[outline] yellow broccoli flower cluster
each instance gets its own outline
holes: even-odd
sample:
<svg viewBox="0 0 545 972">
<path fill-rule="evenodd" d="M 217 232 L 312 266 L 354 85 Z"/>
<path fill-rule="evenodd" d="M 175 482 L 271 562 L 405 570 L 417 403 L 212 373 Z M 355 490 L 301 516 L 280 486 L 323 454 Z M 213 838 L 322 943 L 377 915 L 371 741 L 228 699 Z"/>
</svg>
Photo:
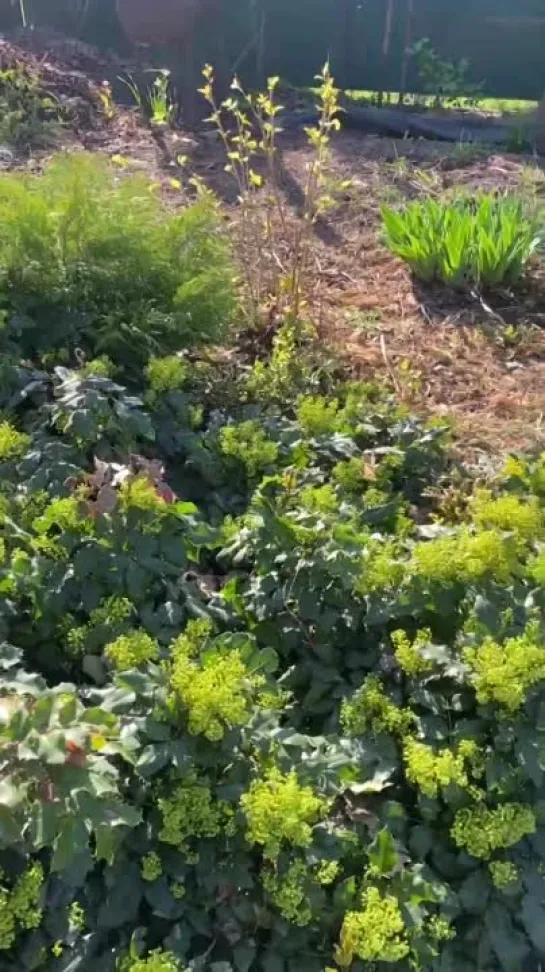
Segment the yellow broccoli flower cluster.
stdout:
<svg viewBox="0 0 545 972">
<path fill-rule="evenodd" d="M 494 530 L 484 530 L 474 534 L 467 530 L 463 530 L 456 534 L 439 537 L 433 540 L 419 543 L 414 547 L 411 565 L 414 573 L 430 581 L 445 585 L 449 585 L 453 583 L 470 584 L 481 579 L 487 575 L 499 581 L 507 581 L 515 568 L 516 561 L 508 541 L 504 539 L 500 533 Z"/>
<path fill-rule="evenodd" d="M 40 863 L 34 863 L 17 879 L 10 896 L 10 909 L 16 920 L 23 929 L 30 930 L 38 927 L 42 917 L 42 910 L 37 907 L 44 879 L 43 869 Z"/>
<path fill-rule="evenodd" d="M 213 626 L 210 621 L 202 619 L 193 619 L 188 622 L 183 632 L 174 641 L 171 647 L 171 653 L 174 654 L 180 653 L 187 657 L 197 656 L 208 646 L 209 640 L 213 633 Z"/>
<path fill-rule="evenodd" d="M 297 497 L 297 503 L 307 511 L 313 513 L 334 513 L 338 510 L 339 502 L 334 488 L 329 484 L 325 484 L 320 486 L 306 486 Z"/>
<path fill-rule="evenodd" d="M 161 860 L 159 856 L 156 852 L 150 852 L 142 857 L 141 868 L 141 874 L 144 881 L 151 882 L 157 880 L 163 873 Z"/>
<path fill-rule="evenodd" d="M 263 684 L 264 680 L 262 676 L 251 675 L 237 649 L 226 652 L 208 652 L 200 662 L 191 658 L 195 651 L 194 641 L 184 633 L 173 645 L 170 672 L 170 686 L 173 692 L 169 699 L 170 707 L 175 711 L 181 704 L 187 711 L 189 731 L 194 734 L 202 734 L 211 741 L 219 741 L 224 737 L 226 729 L 243 725 L 250 719 L 252 695 L 255 689 Z"/>
<path fill-rule="evenodd" d="M 181 389 L 187 380 L 188 374 L 188 363 L 176 355 L 168 355 L 170 356 L 151 358 L 145 369 L 145 375 L 152 393 L 156 395 L 175 390 Z"/>
<path fill-rule="evenodd" d="M 507 861 L 493 861 L 488 865 L 492 880 L 496 888 L 500 890 L 504 890 L 511 886 L 516 885 L 519 878 L 519 871 L 514 863 Z"/>
<path fill-rule="evenodd" d="M 284 404 L 292 400 L 295 389 L 308 386 L 309 375 L 314 369 L 307 345 L 315 336 L 315 330 L 308 321 L 298 320 L 296 324 L 290 316 L 279 328 L 274 338 L 271 355 L 266 362 L 256 361 L 244 382 L 246 388 L 253 398 L 265 402 L 275 402 Z"/>
<path fill-rule="evenodd" d="M 335 860 L 333 861 L 323 861 L 320 863 L 316 872 L 316 879 L 319 884 L 325 887 L 331 885 L 334 881 L 339 873 L 340 869 L 340 863 Z"/>
<path fill-rule="evenodd" d="M 85 911 L 79 902 L 75 901 L 70 906 L 68 910 L 69 924 L 75 929 L 82 931 L 85 929 L 86 923 L 86 918 Z"/>
<path fill-rule="evenodd" d="M 528 562 L 527 567 L 529 575 L 541 586 L 545 586 L 545 552 L 541 551 L 536 556 L 531 558 Z"/>
<path fill-rule="evenodd" d="M 370 731 L 376 734 L 384 732 L 396 734 L 403 734 L 408 731 L 415 718 L 412 713 L 399 707 L 387 697 L 379 679 L 375 676 L 369 676 L 361 687 L 356 692 L 350 701 L 345 700 L 341 709 L 341 721 L 344 729 L 351 735 L 360 735 Z"/>
<path fill-rule="evenodd" d="M 376 509 L 387 503 L 390 497 L 388 493 L 381 489 L 375 486 L 373 486 L 368 488 L 364 496 L 365 507 L 368 509 Z"/>
<path fill-rule="evenodd" d="M 134 610 L 132 603 L 126 598 L 113 596 L 102 601 L 97 608 L 91 611 L 88 623 L 83 625 L 75 625 L 73 616 L 69 615 L 64 618 L 60 628 L 65 634 L 67 646 L 74 657 L 80 655 L 84 652 L 86 639 L 93 630 L 101 626 L 115 627 L 121 624 L 130 617 Z"/>
<path fill-rule="evenodd" d="M 268 438 L 261 425 L 257 420 L 248 420 L 236 425 L 227 425 L 220 431 L 220 448 L 224 455 L 236 459 L 245 466 L 248 476 L 253 478 L 275 464 L 278 457 L 278 445 L 272 440 Z"/>
<path fill-rule="evenodd" d="M 322 396 L 305 396 L 299 400 L 296 417 L 298 422 L 304 433 L 310 436 L 329 434 L 339 430 L 342 423 L 342 415 L 339 415 L 339 402 L 334 399 L 328 399 Z"/>
<path fill-rule="evenodd" d="M 407 571 L 407 564 L 400 560 L 399 546 L 396 540 L 383 541 L 379 540 L 370 540 L 366 546 L 362 566 L 361 574 L 356 583 L 356 589 L 359 593 L 364 594 L 394 589 L 402 585 Z"/>
<path fill-rule="evenodd" d="M 16 930 L 16 925 L 14 916 L 10 908 L 10 898 L 9 894 L 5 889 L 0 887 L 0 950 L 10 949 L 15 940 Z"/>
<path fill-rule="evenodd" d="M 545 496 L 545 453 L 541 453 L 537 459 L 527 463 L 526 468 L 526 481 L 530 488 L 531 492 L 542 498 Z"/>
<path fill-rule="evenodd" d="M 26 451 L 30 444 L 31 440 L 30 436 L 24 433 L 20 433 L 17 429 L 8 422 L 0 422 L 0 462 L 19 458 Z"/>
<path fill-rule="evenodd" d="M 69 619 L 66 615 L 63 619 L 62 626 L 66 632 L 66 646 L 71 656 L 75 658 L 84 654 L 85 646 L 85 640 L 89 630 L 87 625 L 77 625 L 66 631 L 66 626 L 69 621 L 74 621 L 73 614 Z"/>
<path fill-rule="evenodd" d="M 257 780 L 252 783 L 248 792 L 241 797 L 241 804 L 246 816 L 248 826 L 246 835 L 248 842 L 263 845 L 265 856 L 269 859 L 277 859 L 283 842 L 298 847 L 307 847 L 311 843 L 313 826 L 327 814 L 328 801 L 316 795 L 310 787 L 300 785 L 295 770 L 285 775 L 277 769 L 272 769 L 265 780 Z"/>
<path fill-rule="evenodd" d="M 543 538 L 544 533 L 544 520 L 542 511 L 537 497 L 521 498 L 514 494 L 505 494 L 494 499 L 490 491 L 486 490 L 477 490 L 472 501 L 473 520 L 479 526 L 485 528 L 495 528 L 502 531 L 513 533 L 518 540 L 524 544 L 535 539 Z"/>
<path fill-rule="evenodd" d="M 18 926 L 24 930 L 31 930 L 39 927 L 42 917 L 42 910 L 38 906 L 44 880 L 43 867 L 38 863 L 32 863 L 29 868 L 18 877 L 11 891 L 0 886 L 0 950 L 11 948 L 15 940 Z"/>
<path fill-rule="evenodd" d="M 118 671 L 123 671 L 143 665 L 151 661 L 156 661 L 159 656 L 159 647 L 156 641 L 144 631 L 135 629 L 122 635 L 106 646 L 104 651 L 105 655 Z"/>
<path fill-rule="evenodd" d="M 386 962 L 393 963 L 401 961 L 411 952 L 406 928 L 397 898 L 391 895 L 383 895 L 377 887 L 371 886 L 363 893 L 363 910 L 358 912 L 349 912 L 345 915 L 340 935 L 340 942 L 336 952 L 336 961 L 343 968 L 349 967 L 355 956 L 367 962 Z"/>
<path fill-rule="evenodd" d="M 43 555 L 53 560 L 62 561 L 68 559 L 67 551 L 63 546 L 51 537 L 45 536 L 40 536 L 30 539 L 30 548 L 36 553 Z"/>
<path fill-rule="evenodd" d="M 412 677 L 425 675 L 432 671 L 434 667 L 433 661 L 422 654 L 422 650 L 428 646 L 432 638 L 430 629 L 418 631 L 412 643 L 406 632 L 400 630 L 392 632 L 391 639 L 395 649 L 395 655 L 399 665 L 404 672 Z"/>
<path fill-rule="evenodd" d="M 434 915 L 429 920 L 426 927 L 429 934 L 436 942 L 452 940 L 455 936 L 455 932 L 446 918 L 439 915 Z"/>
<path fill-rule="evenodd" d="M 527 463 L 515 455 L 509 455 L 506 460 L 500 474 L 502 480 L 518 479 L 525 482 L 528 471 Z"/>
<path fill-rule="evenodd" d="M 61 532 L 76 531 L 86 533 L 92 533 L 94 528 L 92 520 L 82 514 L 82 505 L 76 497 L 65 497 L 56 499 L 49 503 L 42 514 L 34 519 L 32 526 L 38 534 L 44 535 L 53 527 Z"/>
<path fill-rule="evenodd" d="M 96 377 L 111 378 L 117 370 L 116 366 L 107 355 L 101 355 L 84 363 L 81 368 L 78 368 L 78 372 L 83 378 L 92 377 Z"/>
<path fill-rule="evenodd" d="M 170 798 L 160 798 L 157 803 L 162 816 L 162 827 L 159 833 L 159 840 L 187 852 L 189 839 L 193 837 L 203 838 L 216 836 L 221 832 L 224 813 L 222 804 L 213 800 L 210 788 L 204 783 L 197 781 L 195 776 L 190 778 L 174 787 Z"/>
<path fill-rule="evenodd" d="M 260 709 L 282 712 L 286 708 L 290 701 L 292 695 L 287 691 L 269 691 L 265 689 L 264 691 L 259 691 L 257 695 L 257 704 Z"/>
<path fill-rule="evenodd" d="M 291 922 L 300 927 L 307 925 L 311 920 L 312 914 L 305 891 L 305 884 L 309 878 L 307 867 L 304 861 L 295 861 L 288 868 L 285 874 L 281 878 L 271 869 L 264 870 L 261 876 L 263 887 L 286 920 Z"/>
<path fill-rule="evenodd" d="M 153 525 L 153 529 L 160 529 L 161 525 L 160 518 L 168 515 L 171 509 L 157 491 L 152 483 L 144 476 L 137 476 L 136 478 L 124 480 L 119 489 L 119 507 L 122 512 L 137 511 L 141 513 L 151 513 L 157 518 L 157 522 Z"/>
<path fill-rule="evenodd" d="M 172 953 L 158 950 L 149 953 L 146 958 L 135 958 L 131 956 L 127 956 L 119 961 L 117 967 L 117 972 L 182 972 L 182 966 L 179 961 Z"/>
<path fill-rule="evenodd" d="M 121 623 L 129 618 L 135 609 L 129 598 L 113 596 L 102 600 L 98 607 L 91 611 L 89 618 L 89 623 L 92 627 L 100 625 L 113 625 Z"/>
<path fill-rule="evenodd" d="M 349 459 L 340 461 L 333 467 L 332 474 L 333 479 L 345 490 L 352 493 L 361 493 L 365 487 L 367 482 L 364 460 L 355 456 Z"/>
<path fill-rule="evenodd" d="M 404 747 L 404 759 L 406 776 L 409 781 L 419 787 L 423 794 L 432 799 L 437 797 L 440 788 L 455 785 L 464 788 L 470 786 L 466 767 L 466 760 L 475 758 L 477 754 L 477 747 L 475 743 L 467 739 L 458 748 L 458 753 L 447 748 L 438 753 L 434 752 L 433 748 L 414 739 L 408 739 Z"/>
<path fill-rule="evenodd" d="M 451 834 L 457 846 L 465 848 L 470 855 L 487 860 L 495 850 L 510 847 L 519 842 L 523 837 L 536 832 L 536 819 L 531 807 L 516 803 L 506 803 L 494 809 L 478 806 L 457 811 L 451 830 Z"/>
<path fill-rule="evenodd" d="M 538 624 L 531 623 L 523 634 L 517 637 L 507 639 L 502 646 L 489 636 L 479 646 L 466 648 L 462 655 L 471 670 L 470 679 L 476 691 L 478 701 L 483 704 L 496 703 L 506 708 L 510 712 L 514 712 L 523 706 L 528 690 L 545 678 L 545 643 L 541 642 Z"/>
</svg>

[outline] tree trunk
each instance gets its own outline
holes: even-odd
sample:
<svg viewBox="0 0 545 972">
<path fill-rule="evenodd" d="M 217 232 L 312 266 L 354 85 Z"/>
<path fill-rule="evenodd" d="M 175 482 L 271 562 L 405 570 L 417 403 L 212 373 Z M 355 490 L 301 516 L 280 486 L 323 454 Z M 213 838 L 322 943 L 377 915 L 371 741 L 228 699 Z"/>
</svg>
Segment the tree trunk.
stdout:
<svg viewBox="0 0 545 972">
<path fill-rule="evenodd" d="M 407 84 L 408 70 L 411 57 L 411 51 L 413 40 L 414 1 L 415 0 L 407 0 L 407 4 L 405 28 L 405 38 L 400 82 L 399 99 L 399 103 L 402 104 L 404 96 L 407 90 Z"/>
<path fill-rule="evenodd" d="M 266 11 L 263 4 L 256 10 L 257 28 L 256 59 L 256 77 L 258 87 L 263 90 L 267 83 L 265 63 L 266 65 Z"/>
<path fill-rule="evenodd" d="M 382 49 L 383 59 L 386 61 L 390 51 L 390 47 L 392 30 L 393 20 L 394 0 L 388 0 L 386 12 L 385 25 L 383 39 L 383 45 Z"/>
<path fill-rule="evenodd" d="M 340 5 L 339 19 L 340 23 L 339 46 L 339 79 L 341 88 L 345 88 L 349 87 L 352 68 L 353 19 L 352 14 L 354 6 L 353 0 L 344 0 Z"/>
</svg>

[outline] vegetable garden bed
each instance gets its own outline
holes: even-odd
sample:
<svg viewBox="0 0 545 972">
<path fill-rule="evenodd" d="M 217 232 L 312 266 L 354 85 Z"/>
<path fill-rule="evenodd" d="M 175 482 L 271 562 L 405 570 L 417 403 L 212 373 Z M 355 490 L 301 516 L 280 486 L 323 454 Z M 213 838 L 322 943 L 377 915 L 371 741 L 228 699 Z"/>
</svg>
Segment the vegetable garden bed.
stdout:
<svg viewBox="0 0 545 972">
<path fill-rule="evenodd" d="M 154 181 L 132 174 L 137 158 L 112 150 L 113 164 L 86 154 L 60 156 L 40 174 L 16 171 L 0 177 L 0 637 L 0 972 L 200 972 L 309 972 L 394 969 L 442 972 L 537 972 L 545 960 L 545 755 L 543 749 L 545 661 L 545 460 L 538 450 L 497 455 L 485 466 L 462 462 L 463 422 L 452 431 L 447 411 L 466 421 L 478 387 L 483 397 L 472 411 L 487 445 L 540 440 L 540 424 L 531 425 L 543 399 L 540 271 L 531 269 L 522 290 L 508 289 L 495 298 L 421 287 L 379 241 L 378 206 L 445 192 L 448 180 L 515 185 L 537 204 L 543 186 L 538 168 L 483 158 L 453 170 L 443 160 L 383 158 L 384 145 L 340 135 L 329 160 L 340 177 L 357 170 L 326 218 L 315 219 L 307 290 L 297 319 L 270 303 L 265 327 L 243 327 L 229 237 L 237 227 L 233 203 L 221 210 L 199 184 L 193 201 L 174 182 L 187 166 L 222 191 L 226 174 L 211 140 L 194 141 L 189 160 L 171 165 L 181 134 L 169 132 L 146 142 L 156 147 Z M 287 138 L 282 145 L 283 187 L 294 194 L 307 150 Z M 525 395 L 505 420 L 491 389 L 494 376 Z M 355 358 L 351 366 L 325 346 L 324 338 Z M 132 129 L 117 118 L 115 139 Z"/>
</svg>

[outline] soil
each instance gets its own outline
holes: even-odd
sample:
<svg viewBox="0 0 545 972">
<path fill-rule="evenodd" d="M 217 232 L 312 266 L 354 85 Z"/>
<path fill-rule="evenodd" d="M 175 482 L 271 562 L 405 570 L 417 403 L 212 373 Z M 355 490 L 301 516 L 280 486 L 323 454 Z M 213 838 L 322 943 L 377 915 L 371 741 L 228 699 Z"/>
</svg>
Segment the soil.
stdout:
<svg viewBox="0 0 545 972">
<path fill-rule="evenodd" d="M 336 209 L 315 226 L 309 282 L 310 310 L 323 338 L 358 376 L 388 382 L 407 405 L 424 414 L 450 417 L 459 442 L 472 454 L 545 447 L 545 271 L 535 262 L 523 287 L 489 296 L 463 294 L 419 285 L 402 262 L 391 255 L 381 242 L 380 206 L 431 195 L 441 196 L 458 190 L 524 193 L 532 204 L 545 196 L 545 174 L 533 157 L 485 153 L 480 148 L 457 150 L 443 143 L 397 141 L 343 131 L 333 139 L 329 172 L 337 183 L 351 181 Z M 296 210 L 312 156 L 303 133 L 286 133 L 280 140 L 283 187 Z M 191 159 L 199 175 L 232 207 L 236 193 L 224 170 L 223 155 L 213 143 L 199 144 Z"/>
<path fill-rule="evenodd" d="M 312 297 L 325 339 L 339 349 L 358 373 L 391 381 L 398 394 L 413 407 L 437 415 L 450 415 L 467 448 L 489 450 L 539 447 L 545 445 L 545 273 L 536 261 L 522 288 L 490 297 L 458 294 L 417 284 L 403 263 L 389 253 L 380 240 L 380 205 L 431 194 L 439 196 L 461 187 L 471 191 L 519 191 L 538 201 L 545 193 L 545 175 L 532 157 L 472 154 L 460 158 L 443 144 L 397 142 L 340 132 L 332 147 L 331 168 L 336 180 L 353 180 L 339 208 L 328 216 L 327 231 L 316 238 Z M 310 155 L 302 139 L 298 138 L 283 145 L 283 162 L 292 177 L 300 184 Z"/>
<path fill-rule="evenodd" d="M 536 261 L 522 288 L 490 298 L 420 287 L 402 262 L 391 256 L 380 240 L 380 206 L 431 194 L 439 196 L 462 187 L 469 191 L 519 191 L 538 203 L 545 195 L 545 175 L 534 158 L 420 141 L 397 141 L 342 131 L 333 140 L 329 170 L 338 183 L 350 181 L 335 209 L 315 226 L 308 291 L 311 312 L 323 338 L 340 355 L 355 374 L 388 382 L 410 407 L 423 413 L 450 416 L 464 447 L 473 452 L 545 447 L 545 272 Z M 196 174 L 222 198 L 228 222 L 236 220 L 237 192 L 230 175 L 225 172 L 225 158 L 219 142 L 207 128 L 195 133 L 157 129 L 147 124 L 136 109 L 117 106 L 113 118 L 108 118 L 101 100 L 101 81 L 120 67 L 86 45 L 83 53 L 77 42 L 38 43 L 34 35 L 34 53 L 0 41 L 0 68 L 20 64 L 38 74 L 44 89 L 73 108 L 73 122 L 63 130 L 62 147 L 104 152 L 128 171 L 142 171 L 161 185 L 174 206 L 188 199 L 188 177 Z M 303 132 L 281 135 L 279 145 L 283 189 L 296 212 L 311 155 Z M 0 155 L 3 168 L 41 167 L 52 151 L 17 157 Z M 182 170 L 177 161 L 181 155 L 188 159 Z"/>
</svg>

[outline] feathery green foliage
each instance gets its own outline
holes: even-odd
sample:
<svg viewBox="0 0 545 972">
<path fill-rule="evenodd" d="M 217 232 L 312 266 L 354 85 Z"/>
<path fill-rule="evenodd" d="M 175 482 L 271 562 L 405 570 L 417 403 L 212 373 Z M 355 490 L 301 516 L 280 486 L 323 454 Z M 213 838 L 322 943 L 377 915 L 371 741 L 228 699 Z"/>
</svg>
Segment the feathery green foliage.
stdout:
<svg viewBox="0 0 545 972">
<path fill-rule="evenodd" d="M 27 353 L 34 354 L 58 347 L 78 348 L 90 357 L 105 355 L 126 368 L 143 365 L 151 353 L 161 356 L 185 346 L 218 339 L 227 329 L 234 306 L 228 251 L 211 198 L 204 196 L 192 206 L 172 213 L 164 207 L 157 192 L 143 177 L 115 174 L 102 159 L 81 153 L 57 156 L 42 176 L 13 173 L 0 176 L 0 296 L 8 317 L 2 340 L 18 339 Z"/>
</svg>

